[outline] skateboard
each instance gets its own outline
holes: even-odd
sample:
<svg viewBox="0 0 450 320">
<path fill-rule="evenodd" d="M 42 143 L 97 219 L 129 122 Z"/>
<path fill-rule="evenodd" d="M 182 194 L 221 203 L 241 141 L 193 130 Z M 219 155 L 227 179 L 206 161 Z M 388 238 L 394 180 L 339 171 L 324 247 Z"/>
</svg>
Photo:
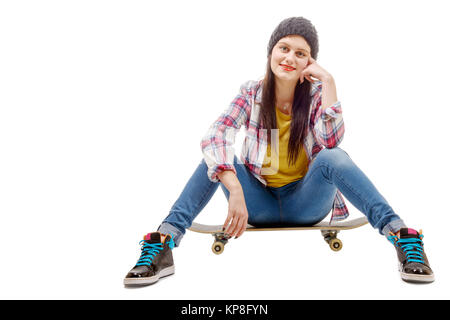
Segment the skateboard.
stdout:
<svg viewBox="0 0 450 320">
<path fill-rule="evenodd" d="M 251 225 L 247 225 L 246 231 L 276 231 L 299 230 L 320 230 L 323 237 L 333 251 L 338 251 L 342 249 L 342 241 L 337 238 L 338 231 L 352 229 L 360 227 L 368 223 L 366 217 L 359 218 L 342 222 L 338 222 L 330 224 L 329 222 L 322 221 L 312 226 L 298 226 L 276 227 L 256 227 Z M 196 223 L 194 222 L 188 230 L 200 233 L 211 234 L 215 239 L 211 249 L 215 254 L 219 254 L 223 253 L 225 245 L 231 237 L 222 231 L 222 225 L 207 225 Z"/>
</svg>

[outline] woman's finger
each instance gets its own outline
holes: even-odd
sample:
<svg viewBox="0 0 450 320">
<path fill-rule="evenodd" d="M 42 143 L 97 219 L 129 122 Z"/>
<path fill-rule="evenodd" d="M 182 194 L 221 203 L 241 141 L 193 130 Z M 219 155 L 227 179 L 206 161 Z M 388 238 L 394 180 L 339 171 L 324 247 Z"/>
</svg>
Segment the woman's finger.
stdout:
<svg viewBox="0 0 450 320">
<path fill-rule="evenodd" d="M 242 230 L 243 222 L 244 219 L 242 218 L 240 218 L 238 222 L 235 234 L 235 238 L 238 238 L 240 235 Z"/>
<path fill-rule="evenodd" d="M 238 238 L 245 232 L 247 225 L 247 219 L 242 219 L 240 223 L 240 228 L 236 236 L 236 238 Z"/>
<path fill-rule="evenodd" d="M 232 213 L 230 212 L 229 212 L 226 219 L 222 229 L 223 229 L 226 234 L 227 230 L 229 230 L 229 225 L 231 221 L 232 217 Z"/>
<path fill-rule="evenodd" d="M 233 216 L 233 219 L 230 226 L 229 233 L 228 233 L 230 237 L 231 237 L 235 236 L 238 229 L 239 221 L 239 217 L 235 216 Z"/>
<path fill-rule="evenodd" d="M 226 227 L 225 231 L 223 232 L 225 233 L 231 237 L 232 236 L 232 232 L 235 227 L 235 221 L 236 219 L 235 214 L 234 212 L 230 212 L 229 217 L 229 223 Z"/>
</svg>

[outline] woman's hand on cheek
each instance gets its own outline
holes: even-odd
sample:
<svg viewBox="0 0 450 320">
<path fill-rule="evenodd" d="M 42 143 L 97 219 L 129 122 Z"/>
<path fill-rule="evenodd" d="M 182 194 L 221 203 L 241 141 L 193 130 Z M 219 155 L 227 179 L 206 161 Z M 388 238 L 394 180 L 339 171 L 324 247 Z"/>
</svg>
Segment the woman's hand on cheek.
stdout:
<svg viewBox="0 0 450 320">
<path fill-rule="evenodd" d="M 300 77 L 300 81 L 302 84 L 305 78 L 312 83 L 314 82 L 313 78 L 317 79 L 321 81 L 330 75 L 326 70 L 319 65 L 318 66 L 317 62 L 311 57 L 308 58 L 308 63 L 301 73 Z"/>
</svg>

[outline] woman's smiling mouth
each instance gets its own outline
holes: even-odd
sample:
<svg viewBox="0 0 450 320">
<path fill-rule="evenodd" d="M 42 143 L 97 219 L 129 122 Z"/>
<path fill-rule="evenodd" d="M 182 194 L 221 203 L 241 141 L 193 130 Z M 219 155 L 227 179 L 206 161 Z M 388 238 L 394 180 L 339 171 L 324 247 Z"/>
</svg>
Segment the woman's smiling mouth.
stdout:
<svg viewBox="0 0 450 320">
<path fill-rule="evenodd" d="M 281 64 L 279 65 L 281 66 L 283 70 L 288 71 L 292 71 L 296 69 L 287 65 Z"/>
</svg>

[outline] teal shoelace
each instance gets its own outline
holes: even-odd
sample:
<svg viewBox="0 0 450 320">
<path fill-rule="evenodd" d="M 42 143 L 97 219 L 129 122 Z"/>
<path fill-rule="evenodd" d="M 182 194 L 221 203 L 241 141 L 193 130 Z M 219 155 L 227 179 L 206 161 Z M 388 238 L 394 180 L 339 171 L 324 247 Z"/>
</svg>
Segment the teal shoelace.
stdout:
<svg viewBox="0 0 450 320">
<path fill-rule="evenodd" d="M 145 242 L 145 240 L 141 240 L 139 243 L 141 246 L 141 255 L 136 265 L 136 266 L 140 266 L 144 265 L 146 266 L 150 266 L 155 256 L 161 252 L 164 248 L 162 243 L 154 243 L 150 244 Z M 171 237 L 168 244 L 170 249 L 173 249 L 174 247 L 173 235 L 171 233 Z"/>
<path fill-rule="evenodd" d="M 423 258 L 423 235 L 419 233 L 419 238 L 412 238 L 398 239 L 398 237 L 394 235 L 388 237 L 388 240 L 395 245 L 399 246 L 406 255 L 407 262 L 418 262 L 424 264 L 425 262 Z"/>
<path fill-rule="evenodd" d="M 150 266 L 154 258 L 159 252 L 163 250 L 163 244 L 161 243 L 155 243 L 151 244 L 147 243 L 143 240 L 142 239 L 139 243 L 141 246 L 141 255 L 136 265 L 139 266 L 145 265 L 146 266 Z"/>
</svg>

